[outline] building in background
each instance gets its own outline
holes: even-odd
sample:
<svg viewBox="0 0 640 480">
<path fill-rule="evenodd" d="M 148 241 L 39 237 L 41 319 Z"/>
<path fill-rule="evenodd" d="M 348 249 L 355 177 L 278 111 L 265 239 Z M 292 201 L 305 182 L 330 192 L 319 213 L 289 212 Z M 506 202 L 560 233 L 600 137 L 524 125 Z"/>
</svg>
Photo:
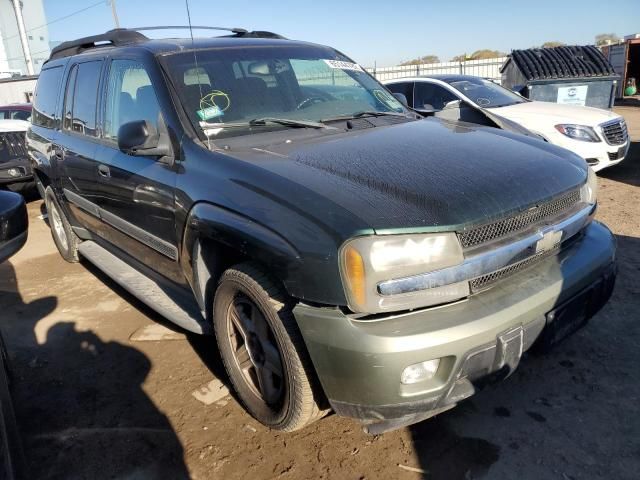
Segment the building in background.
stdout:
<svg viewBox="0 0 640 480">
<path fill-rule="evenodd" d="M 17 75 L 27 75 L 28 71 L 18 26 L 13 0 L 0 0 L 0 78 L 5 78 Z M 27 41 L 33 64 L 34 73 L 38 74 L 43 64 L 49 56 L 50 52 L 49 37 L 46 18 L 42 0 L 20 0 L 21 9 L 26 32 Z"/>
</svg>

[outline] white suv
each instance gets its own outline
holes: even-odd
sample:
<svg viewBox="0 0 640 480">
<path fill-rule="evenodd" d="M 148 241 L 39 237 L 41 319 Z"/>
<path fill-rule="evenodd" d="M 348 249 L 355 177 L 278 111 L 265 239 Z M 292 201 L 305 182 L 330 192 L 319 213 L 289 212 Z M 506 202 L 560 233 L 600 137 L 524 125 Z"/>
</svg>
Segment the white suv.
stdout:
<svg viewBox="0 0 640 480">
<path fill-rule="evenodd" d="M 461 100 L 483 110 L 487 110 L 493 115 L 515 122 L 551 143 L 565 148 L 583 157 L 595 171 L 620 163 L 627 154 L 630 144 L 624 119 L 614 112 L 590 107 L 531 101 L 488 80 L 478 77 L 462 75 L 435 75 L 427 77 L 417 77 L 397 79 L 383 82 L 393 93 L 401 93 L 407 98 L 408 104 L 423 114 L 437 114 L 450 102 Z"/>
</svg>

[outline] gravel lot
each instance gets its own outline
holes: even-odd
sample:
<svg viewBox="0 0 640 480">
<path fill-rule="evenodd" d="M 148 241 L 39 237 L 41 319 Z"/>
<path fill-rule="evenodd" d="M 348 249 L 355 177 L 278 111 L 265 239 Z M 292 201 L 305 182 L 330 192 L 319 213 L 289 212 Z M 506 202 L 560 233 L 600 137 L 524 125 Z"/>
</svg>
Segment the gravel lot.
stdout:
<svg viewBox="0 0 640 480">
<path fill-rule="evenodd" d="M 227 381 L 211 340 L 178 332 L 89 265 L 65 263 L 57 253 L 41 214 L 41 201 L 30 202 L 31 231 L 27 246 L 9 262 L 0 265 L 0 328 L 7 343 L 13 372 L 14 400 L 32 478 L 208 478 L 443 479 L 637 479 L 640 471 L 640 347 L 640 107 L 620 107 L 635 140 L 630 157 L 621 165 L 601 173 L 599 218 L 611 228 L 618 238 L 620 273 L 612 301 L 583 329 L 546 357 L 527 356 L 514 376 L 462 403 L 459 407 L 413 427 L 374 437 L 365 435 L 356 423 L 333 415 L 294 435 L 272 432 L 253 421 L 231 396 L 215 395 L 220 381 Z"/>
</svg>

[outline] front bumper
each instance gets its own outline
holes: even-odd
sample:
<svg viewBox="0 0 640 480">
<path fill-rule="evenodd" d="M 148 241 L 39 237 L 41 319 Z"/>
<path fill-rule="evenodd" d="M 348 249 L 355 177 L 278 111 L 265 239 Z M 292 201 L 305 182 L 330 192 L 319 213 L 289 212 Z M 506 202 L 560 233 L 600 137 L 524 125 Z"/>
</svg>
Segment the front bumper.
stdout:
<svg viewBox="0 0 640 480">
<path fill-rule="evenodd" d="M 613 285 L 615 256 L 615 243 L 611 232 L 602 224 L 593 221 L 580 238 L 556 256 L 550 257 L 496 285 L 491 289 L 454 304 L 390 316 L 377 320 L 360 321 L 343 314 L 340 310 L 298 305 L 294 312 L 325 393 L 337 414 L 356 418 L 364 422 L 372 434 L 417 422 L 452 407 L 459 401 L 472 395 L 479 384 L 495 377 L 504 378 L 516 368 L 523 352 L 530 348 L 543 331 L 549 332 L 547 314 L 573 298 L 583 298 L 582 293 L 593 285 L 598 285 L 598 299 L 590 308 L 591 314 L 605 303 Z M 438 370 L 432 379 L 409 385 L 400 383 L 401 373 L 407 366 L 433 359 L 440 359 Z"/>
<path fill-rule="evenodd" d="M 32 168 L 28 160 L 14 160 L 6 162 L 0 163 L 0 185 L 4 185 L 25 182 L 33 180 L 33 173 Z M 17 176 L 9 174 L 11 170 L 20 172 Z"/>
<path fill-rule="evenodd" d="M 629 139 L 623 145 L 610 145 L 604 141 L 592 143 L 573 140 L 563 138 L 561 142 L 557 142 L 559 146 L 569 149 L 586 160 L 587 162 L 596 172 L 607 167 L 613 166 L 623 161 L 627 155 L 631 144 Z"/>
</svg>

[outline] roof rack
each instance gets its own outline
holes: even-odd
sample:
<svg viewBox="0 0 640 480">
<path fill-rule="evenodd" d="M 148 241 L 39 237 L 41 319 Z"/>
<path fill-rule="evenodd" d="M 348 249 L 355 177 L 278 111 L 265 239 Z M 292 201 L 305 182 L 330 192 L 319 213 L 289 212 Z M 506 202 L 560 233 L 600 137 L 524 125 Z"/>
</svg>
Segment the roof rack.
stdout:
<svg viewBox="0 0 640 480">
<path fill-rule="evenodd" d="M 49 59 L 54 59 L 61 58 L 81 53 L 82 51 L 100 46 L 104 44 L 117 46 L 135 43 L 148 40 L 148 38 L 134 30 L 121 28 L 119 29 L 113 29 L 99 35 L 85 37 L 70 41 L 64 42 L 52 49 Z"/>
<path fill-rule="evenodd" d="M 207 30 L 229 31 L 238 34 L 244 34 L 249 33 L 246 29 L 234 27 L 235 28 L 218 27 L 204 26 L 174 25 L 172 26 L 153 26 L 133 28 L 129 28 L 129 30 L 139 31 L 152 30 L 167 30 L 184 29 Z"/>
<path fill-rule="evenodd" d="M 202 26 L 193 26 L 175 25 L 173 26 L 155 26 L 132 28 L 121 28 L 113 29 L 99 35 L 91 36 L 65 42 L 52 49 L 49 59 L 53 59 L 62 58 L 78 54 L 89 49 L 104 46 L 118 46 L 139 43 L 150 39 L 144 35 L 139 31 L 158 30 L 167 30 L 186 29 L 207 30 L 228 31 L 234 33 L 228 37 L 285 39 L 286 38 L 276 33 L 265 31 L 251 31 L 241 28 L 233 28 Z"/>
</svg>

